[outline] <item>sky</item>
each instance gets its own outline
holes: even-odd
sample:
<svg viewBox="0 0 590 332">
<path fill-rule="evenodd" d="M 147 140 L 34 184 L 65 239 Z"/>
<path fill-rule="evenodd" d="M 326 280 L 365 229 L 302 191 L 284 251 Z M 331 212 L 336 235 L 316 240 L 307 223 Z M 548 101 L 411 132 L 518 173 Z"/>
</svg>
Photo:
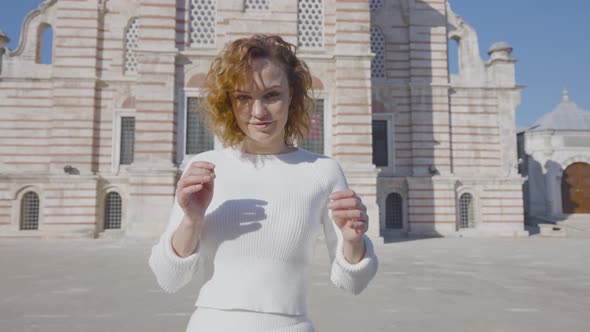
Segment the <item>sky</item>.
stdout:
<svg viewBox="0 0 590 332">
<path fill-rule="evenodd" d="M 516 67 L 516 82 L 525 86 L 521 102 L 516 112 L 516 125 L 522 127 L 530 126 L 545 113 L 549 112 L 561 101 L 563 88 L 569 89 L 570 98 L 585 110 L 590 110 L 590 0 L 567 0 L 561 1 L 547 0 L 451 0 L 452 8 L 477 30 L 483 59 L 488 60 L 487 50 L 495 41 L 507 41 L 514 49 L 512 56 L 518 60 Z M 12 1 L 4 0 L 0 10 L 0 28 L 12 39 L 8 46 L 11 50 L 16 48 L 20 34 L 20 26 L 25 15 L 44 1 L 40 0 L 24 0 Z M 452 52 L 450 71 L 456 72 L 456 55 Z"/>
<path fill-rule="evenodd" d="M 579 0 L 451 0 L 451 6 L 454 12 L 462 16 L 478 32 L 480 51 L 484 59 L 488 59 L 487 50 L 495 41 L 507 41 L 514 49 L 512 57 L 517 59 L 516 68 L 516 81 L 524 86 L 521 103 L 516 112 L 516 125 L 521 126 L 530 126 L 544 114 L 553 110 L 562 99 L 562 90 L 567 87 L 571 99 L 582 109 L 590 111 L 590 0 Z"/>
</svg>

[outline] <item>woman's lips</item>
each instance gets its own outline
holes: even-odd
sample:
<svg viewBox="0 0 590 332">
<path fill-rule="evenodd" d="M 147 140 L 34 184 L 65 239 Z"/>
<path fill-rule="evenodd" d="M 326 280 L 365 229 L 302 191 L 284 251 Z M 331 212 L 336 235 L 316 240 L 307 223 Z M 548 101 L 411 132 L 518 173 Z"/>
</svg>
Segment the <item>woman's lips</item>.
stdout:
<svg viewBox="0 0 590 332">
<path fill-rule="evenodd" d="M 256 128 L 265 128 L 269 126 L 272 122 L 273 121 L 269 121 L 265 122 L 251 123 L 250 124 Z"/>
</svg>

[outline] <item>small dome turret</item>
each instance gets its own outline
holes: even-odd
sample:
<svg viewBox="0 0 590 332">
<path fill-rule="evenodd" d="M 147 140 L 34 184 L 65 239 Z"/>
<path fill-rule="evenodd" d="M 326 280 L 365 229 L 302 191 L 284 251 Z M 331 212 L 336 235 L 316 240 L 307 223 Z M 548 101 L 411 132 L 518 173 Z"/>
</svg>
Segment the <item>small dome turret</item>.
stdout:
<svg viewBox="0 0 590 332">
<path fill-rule="evenodd" d="M 488 51 L 488 55 L 490 55 L 492 60 L 497 59 L 510 59 L 510 56 L 513 50 L 512 46 L 506 42 L 501 41 L 493 44 Z"/>
</svg>

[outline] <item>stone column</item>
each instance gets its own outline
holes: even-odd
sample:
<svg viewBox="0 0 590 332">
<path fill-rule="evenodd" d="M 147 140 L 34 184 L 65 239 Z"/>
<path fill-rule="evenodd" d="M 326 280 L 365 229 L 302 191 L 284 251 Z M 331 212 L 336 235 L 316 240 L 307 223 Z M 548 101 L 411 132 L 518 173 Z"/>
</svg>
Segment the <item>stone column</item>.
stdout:
<svg viewBox="0 0 590 332">
<path fill-rule="evenodd" d="M 136 112 L 134 161 L 129 169 L 130 198 L 129 196 L 130 222 L 125 234 L 132 236 L 149 237 L 158 235 L 166 226 L 173 202 L 178 171 L 175 165 L 176 128 L 175 93 L 176 26 L 176 2 L 150 0 L 142 2 L 140 12 L 140 37 L 138 53 L 138 72 Z"/>
<path fill-rule="evenodd" d="M 333 95 L 333 112 L 332 123 L 333 127 L 332 154 L 342 164 L 351 188 L 357 192 L 367 207 L 370 221 L 368 235 L 376 241 L 380 236 L 379 217 L 376 193 L 377 189 L 376 180 L 378 172 L 372 162 L 371 64 L 370 43 L 370 18 L 369 7 L 363 3 L 336 1 L 335 6 L 336 15 L 335 78 L 336 84 Z M 354 17 L 355 23 L 349 21 Z"/>
<path fill-rule="evenodd" d="M 43 225 L 48 233 L 64 233 L 69 232 L 83 234 L 93 233 L 102 220 L 97 220 L 97 208 L 99 204 L 97 167 L 97 150 L 99 143 L 99 124 L 100 120 L 97 99 L 97 58 L 83 55 L 98 48 L 99 28 L 99 12 L 95 2 L 71 2 L 59 1 L 54 4 L 57 16 L 56 21 L 60 28 L 53 26 L 53 41 L 52 64 L 38 65 L 51 69 L 51 121 L 48 126 L 48 137 L 49 171 L 51 175 L 45 184 L 46 204 L 52 207 L 45 210 L 43 218 Z"/>
<path fill-rule="evenodd" d="M 409 37 L 410 111 L 410 132 L 412 177 L 408 178 L 409 214 L 409 229 L 411 234 L 430 235 L 448 234 L 455 232 L 456 219 L 454 210 L 455 200 L 455 179 L 453 175 L 451 156 L 451 140 L 449 92 L 450 88 L 447 65 L 447 20 L 444 2 L 425 0 L 422 4 L 414 3 L 410 8 Z"/>
</svg>

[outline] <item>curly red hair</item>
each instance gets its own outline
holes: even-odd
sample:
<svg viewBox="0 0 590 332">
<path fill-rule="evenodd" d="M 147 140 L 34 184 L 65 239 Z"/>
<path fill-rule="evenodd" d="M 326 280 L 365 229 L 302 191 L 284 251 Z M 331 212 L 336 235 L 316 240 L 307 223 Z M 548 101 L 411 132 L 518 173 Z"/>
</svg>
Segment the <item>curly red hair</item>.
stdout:
<svg viewBox="0 0 590 332">
<path fill-rule="evenodd" d="M 235 90 L 239 84 L 249 77 L 252 73 L 252 64 L 254 60 L 262 58 L 276 59 L 286 71 L 290 89 L 291 101 L 289 107 L 288 119 L 285 128 L 285 143 L 292 147 L 295 141 L 302 142 L 307 134 L 310 124 L 310 117 L 307 110 L 313 110 L 314 101 L 310 95 L 312 87 L 312 79 L 307 65 L 296 56 L 296 47 L 275 35 L 255 35 L 248 38 L 241 38 L 230 43 L 224 49 L 213 61 L 205 81 L 205 86 L 207 93 L 205 100 L 208 119 L 214 132 L 221 140 L 225 146 L 237 146 L 247 137 L 237 124 L 232 108 L 229 92 Z"/>
</svg>

